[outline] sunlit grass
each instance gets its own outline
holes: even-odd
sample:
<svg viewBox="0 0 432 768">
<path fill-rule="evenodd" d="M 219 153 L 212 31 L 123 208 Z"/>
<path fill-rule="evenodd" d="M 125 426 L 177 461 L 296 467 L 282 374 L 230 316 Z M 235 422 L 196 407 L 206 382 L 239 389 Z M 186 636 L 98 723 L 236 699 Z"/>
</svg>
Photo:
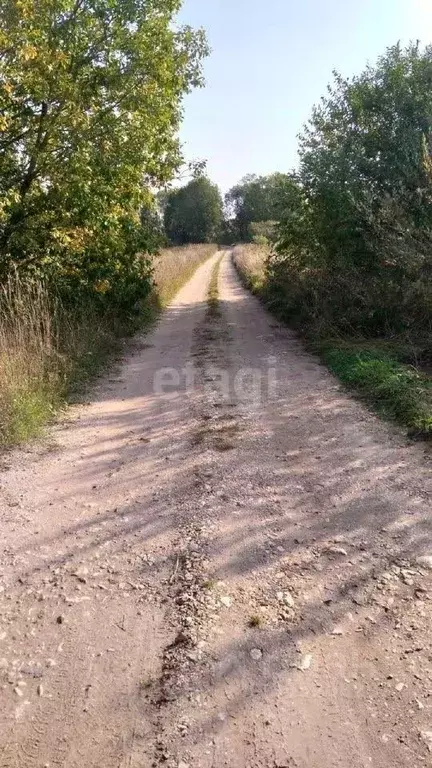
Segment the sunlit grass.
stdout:
<svg viewBox="0 0 432 768">
<path fill-rule="evenodd" d="M 88 382 L 121 346 L 121 336 L 132 328 L 122 323 L 122 318 L 108 312 L 102 316 L 91 306 L 76 307 L 67 311 L 42 282 L 23 280 L 14 273 L 0 290 L 0 446 L 9 446 L 23 442 L 39 434 L 44 426 L 67 401 L 70 396 L 82 392 Z M 155 273 L 155 288 L 150 299 L 141 309 L 140 317 L 134 319 L 134 328 L 143 327 L 155 318 L 158 311 L 168 303 L 201 263 L 215 252 L 217 246 L 199 245 L 182 248 L 164 249 L 156 260 Z"/>
</svg>

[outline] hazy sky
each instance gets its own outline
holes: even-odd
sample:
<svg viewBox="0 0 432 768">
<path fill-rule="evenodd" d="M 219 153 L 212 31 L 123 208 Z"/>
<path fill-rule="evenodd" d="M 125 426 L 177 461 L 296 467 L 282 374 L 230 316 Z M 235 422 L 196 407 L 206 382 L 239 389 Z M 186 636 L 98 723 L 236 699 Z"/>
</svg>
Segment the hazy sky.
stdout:
<svg viewBox="0 0 432 768">
<path fill-rule="evenodd" d="M 180 21 L 205 28 L 213 51 L 205 65 L 207 87 L 190 95 L 185 102 L 185 119 L 181 134 L 187 159 L 206 158 L 210 175 L 225 191 L 247 173 L 265 174 L 276 170 L 287 171 L 296 164 L 297 134 L 310 114 L 312 106 L 324 94 L 334 68 L 346 76 L 361 71 L 368 60 L 373 61 L 390 45 L 415 39 L 432 43 L 432 0 L 272 0 L 185 0 Z"/>
</svg>

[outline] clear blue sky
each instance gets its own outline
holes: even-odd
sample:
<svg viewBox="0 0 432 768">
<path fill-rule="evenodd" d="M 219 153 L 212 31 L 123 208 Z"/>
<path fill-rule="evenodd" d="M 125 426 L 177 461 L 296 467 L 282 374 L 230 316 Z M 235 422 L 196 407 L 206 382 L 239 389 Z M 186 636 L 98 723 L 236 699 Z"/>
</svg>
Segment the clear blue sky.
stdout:
<svg viewBox="0 0 432 768">
<path fill-rule="evenodd" d="M 180 18 L 182 22 L 206 28 L 213 54 L 205 63 L 206 88 L 190 95 L 185 102 L 185 118 L 181 134 L 187 159 L 207 158 L 209 174 L 225 191 L 247 173 L 265 174 L 276 170 L 287 171 L 296 165 L 297 134 L 310 114 L 312 106 L 324 94 L 334 68 L 346 76 L 361 71 L 368 60 L 373 61 L 390 45 L 415 39 L 432 43 L 432 0 L 185 0 Z"/>
</svg>

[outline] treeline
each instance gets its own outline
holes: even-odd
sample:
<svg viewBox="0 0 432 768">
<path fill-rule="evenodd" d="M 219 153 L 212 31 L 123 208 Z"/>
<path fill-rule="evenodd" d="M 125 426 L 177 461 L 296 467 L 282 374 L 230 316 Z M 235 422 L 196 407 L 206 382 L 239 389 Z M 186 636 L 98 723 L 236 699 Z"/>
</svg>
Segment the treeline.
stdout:
<svg viewBox="0 0 432 768">
<path fill-rule="evenodd" d="M 300 136 L 298 172 L 260 177 L 248 176 L 227 193 L 224 202 L 215 186 L 206 179 L 195 180 L 181 190 L 170 193 L 165 211 L 167 237 L 183 243 L 183 238 L 219 238 L 221 242 L 269 242 L 273 246 L 267 269 L 267 289 L 286 317 L 304 327 L 312 327 L 317 331 L 388 338 L 405 334 L 423 358 L 431 354 L 432 300 L 432 49 L 413 45 L 405 49 L 398 45 L 387 50 L 374 67 L 369 65 L 361 75 L 346 80 L 337 75 Z M 185 229 L 177 222 L 189 220 Z"/>
<path fill-rule="evenodd" d="M 216 242 L 229 245 L 238 242 L 268 242 L 273 238 L 276 231 L 276 221 L 280 209 L 281 195 L 287 176 L 281 173 L 265 176 L 248 175 L 230 190 L 223 198 L 219 189 L 205 174 L 205 170 L 201 164 L 189 183 L 181 187 L 162 192 L 159 196 L 160 207 L 164 234 L 168 242 L 179 245 L 201 242 Z"/>
<path fill-rule="evenodd" d="M 298 172 L 286 178 L 282 191 L 274 252 L 269 267 L 269 288 L 284 307 L 286 315 L 302 324 L 346 334 L 388 338 L 404 335 L 423 359 L 432 354 L 432 46 L 423 50 L 416 44 L 404 49 L 398 45 L 387 50 L 374 66 L 368 66 L 362 74 L 349 80 L 336 75 L 327 95 L 314 110 L 310 121 L 300 138 L 300 163 Z"/>
</svg>

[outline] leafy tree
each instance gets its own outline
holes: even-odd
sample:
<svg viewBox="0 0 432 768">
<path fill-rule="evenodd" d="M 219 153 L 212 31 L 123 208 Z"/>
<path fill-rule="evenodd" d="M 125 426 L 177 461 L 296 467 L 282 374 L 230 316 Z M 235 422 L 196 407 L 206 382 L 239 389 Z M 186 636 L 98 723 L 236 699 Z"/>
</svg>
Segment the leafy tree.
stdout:
<svg viewBox="0 0 432 768">
<path fill-rule="evenodd" d="M 255 175 L 248 175 L 228 192 L 225 199 L 227 218 L 232 220 L 236 231 L 236 239 L 246 242 L 252 240 L 254 235 L 252 224 L 275 221 L 278 213 L 279 188 L 284 182 L 285 178 L 284 174 L 277 173 L 272 175 L 259 177 Z"/>
<path fill-rule="evenodd" d="M 327 97 L 314 109 L 311 120 L 301 136 L 299 173 L 284 190 L 278 230 L 279 239 L 278 252 L 272 263 L 274 284 L 284 284 L 292 305 L 297 313 L 323 319 L 346 330 L 368 333 L 392 333 L 417 327 L 429 328 L 432 306 L 430 279 L 432 267 L 432 46 L 423 50 L 416 44 L 403 49 L 398 45 L 387 50 L 384 56 L 358 76 L 348 80 L 336 75 Z"/>
<path fill-rule="evenodd" d="M 218 239 L 222 223 L 222 199 L 218 187 L 205 176 L 198 176 L 185 186 L 171 191 L 167 195 L 164 214 L 165 229 L 168 237 L 172 243 L 180 245 L 188 243 L 206 243 L 213 242 Z"/>
<path fill-rule="evenodd" d="M 135 291 L 139 285 L 138 278 L 148 275 L 148 263 L 137 254 L 155 247 L 151 229 L 140 224 L 140 209 L 152 207 L 151 189 L 170 180 L 181 160 L 177 135 L 183 95 L 201 82 L 200 63 L 207 50 L 203 32 L 172 25 L 182 0 L 2 0 L 0 14 L 0 277 L 14 265 L 54 277 L 59 284 L 75 290 Z"/>
</svg>

